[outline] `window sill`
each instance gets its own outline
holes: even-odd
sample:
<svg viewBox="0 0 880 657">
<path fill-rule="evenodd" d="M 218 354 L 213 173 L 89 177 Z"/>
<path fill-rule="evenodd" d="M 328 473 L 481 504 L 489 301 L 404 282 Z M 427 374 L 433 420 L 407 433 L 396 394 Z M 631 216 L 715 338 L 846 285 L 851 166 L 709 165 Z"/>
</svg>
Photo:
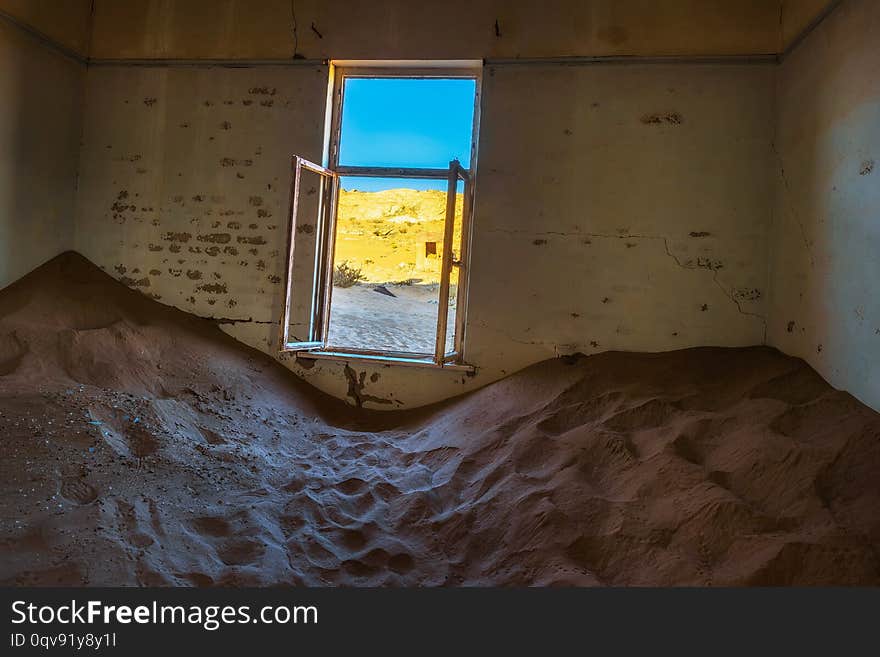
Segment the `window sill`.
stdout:
<svg viewBox="0 0 880 657">
<path fill-rule="evenodd" d="M 441 370 L 472 373 L 476 371 L 475 366 L 467 364 L 451 363 L 438 364 L 431 358 L 387 356 L 328 350 L 329 351 L 303 351 L 296 354 L 297 360 L 321 360 L 348 361 L 390 366 L 393 365 L 411 367 L 417 367 Z"/>
</svg>

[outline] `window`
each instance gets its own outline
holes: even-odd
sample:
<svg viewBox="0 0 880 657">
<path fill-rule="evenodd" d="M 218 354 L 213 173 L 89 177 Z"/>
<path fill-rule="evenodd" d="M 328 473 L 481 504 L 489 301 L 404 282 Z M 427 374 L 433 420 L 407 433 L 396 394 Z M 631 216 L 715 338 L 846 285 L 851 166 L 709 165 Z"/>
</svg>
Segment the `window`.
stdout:
<svg viewBox="0 0 880 657">
<path fill-rule="evenodd" d="M 441 68 L 381 67 L 374 65 L 341 65 L 333 68 L 328 151 L 322 166 L 295 155 L 292 163 L 291 214 L 288 262 L 281 330 L 281 349 L 308 358 L 360 358 L 405 364 L 466 368 L 464 354 L 471 219 L 473 200 L 480 75 L 479 65 L 445 66 Z"/>
</svg>

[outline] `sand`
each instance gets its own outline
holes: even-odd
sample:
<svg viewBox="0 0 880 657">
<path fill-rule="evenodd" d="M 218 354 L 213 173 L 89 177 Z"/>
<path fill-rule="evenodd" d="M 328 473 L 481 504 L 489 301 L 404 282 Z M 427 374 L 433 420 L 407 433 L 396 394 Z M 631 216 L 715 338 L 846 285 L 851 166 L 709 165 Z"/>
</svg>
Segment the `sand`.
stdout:
<svg viewBox="0 0 880 657">
<path fill-rule="evenodd" d="M 662 354 L 611 353 L 542 362 L 465 397 L 419 411 L 379 413 L 354 408 L 320 394 L 268 357 L 233 341 L 210 322 L 158 304 L 120 285 L 75 254 L 65 254 L 0 293 L 0 583 L 7 585 L 782 585 L 879 584 L 880 574 L 880 415 L 830 387 L 804 363 L 769 349 L 694 349 Z"/>
<path fill-rule="evenodd" d="M 428 354 L 434 355 L 436 341 L 439 301 L 439 284 L 423 285 L 419 284 L 405 285 L 387 283 L 381 286 L 360 283 L 348 288 L 334 287 L 332 297 L 328 338 L 328 346 L 372 350 L 381 350 Z M 456 300 L 453 292 L 448 308 L 447 333 L 447 353 L 454 350 Z M 378 292 L 376 288 L 386 290 L 394 296 Z"/>
</svg>

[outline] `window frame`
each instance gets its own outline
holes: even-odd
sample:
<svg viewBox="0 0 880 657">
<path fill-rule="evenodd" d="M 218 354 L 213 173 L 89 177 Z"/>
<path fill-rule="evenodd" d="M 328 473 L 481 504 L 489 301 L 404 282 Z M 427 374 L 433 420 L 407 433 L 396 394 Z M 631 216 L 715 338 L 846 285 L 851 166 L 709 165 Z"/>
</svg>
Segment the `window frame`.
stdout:
<svg viewBox="0 0 880 657">
<path fill-rule="evenodd" d="M 380 363 L 474 371 L 473 367 L 465 362 L 465 337 L 469 282 L 473 208 L 481 98 L 482 62 L 439 62 L 433 67 L 430 62 L 341 62 L 331 64 L 327 131 L 323 167 L 298 156 L 293 157 L 287 273 L 281 332 L 280 351 L 296 353 L 297 358 L 311 359 L 361 360 Z M 340 180 L 342 176 L 352 177 L 433 179 L 447 181 L 447 201 L 442 254 L 435 349 L 433 354 L 370 350 L 331 345 L 327 341 L 332 300 L 332 277 L 335 255 L 336 221 Z M 471 131 L 470 166 L 467 170 L 455 159 L 445 168 L 339 166 L 345 81 L 351 78 L 460 79 L 473 79 L 475 83 L 474 112 Z M 328 185 L 322 185 L 322 193 L 330 192 L 319 207 L 318 225 L 316 263 L 313 294 L 315 320 L 310 328 L 309 341 L 289 342 L 289 323 L 299 184 L 301 169 L 309 170 L 333 181 Z M 446 352 L 446 341 L 450 326 L 448 311 L 451 272 L 455 266 L 459 273 L 452 351 Z M 462 229 L 459 260 L 454 260 L 452 238 L 454 233 L 457 190 L 459 182 L 463 182 Z"/>
<path fill-rule="evenodd" d="M 333 171 L 295 155 L 292 159 L 292 176 L 290 190 L 289 226 L 285 285 L 279 340 L 279 350 L 283 352 L 301 352 L 325 347 L 329 323 L 329 300 L 326 296 L 328 280 L 332 291 L 332 257 L 327 258 L 335 251 L 335 221 L 339 190 L 339 178 Z M 311 308 L 307 338 L 303 341 L 291 342 L 289 338 L 295 250 L 296 246 L 296 226 L 299 204 L 299 192 L 303 169 L 321 176 L 321 180 L 315 232 L 317 240 L 314 267 L 312 274 Z"/>
</svg>

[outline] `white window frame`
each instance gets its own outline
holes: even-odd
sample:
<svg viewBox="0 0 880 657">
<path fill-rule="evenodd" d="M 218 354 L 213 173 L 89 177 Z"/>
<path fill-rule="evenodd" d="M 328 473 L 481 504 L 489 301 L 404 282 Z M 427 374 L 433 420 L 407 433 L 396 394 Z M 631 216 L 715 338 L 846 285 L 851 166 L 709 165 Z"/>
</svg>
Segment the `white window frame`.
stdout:
<svg viewBox="0 0 880 657">
<path fill-rule="evenodd" d="M 335 62 L 331 66 L 328 136 L 323 167 L 297 155 L 292 158 L 292 174 L 287 268 L 280 336 L 280 351 L 296 353 L 297 358 L 312 359 L 362 360 L 380 363 L 467 370 L 475 369 L 465 361 L 465 337 L 469 282 L 472 223 L 481 91 L 481 62 Z M 435 345 L 433 354 L 370 350 L 327 344 L 332 299 L 336 225 L 340 180 L 342 176 L 355 177 L 431 179 L 447 181 L 447 199 Z M 474 79 L 476 84 L 469 169 L 465 169 L 456 159 L 445 169 L 389 167 L 338 166 L 345 79 L 379 77 L 416 79 L 439 78 Z M 295 295 L 293 273 L 297 234 L 298 202 L 303 169 L 318 174 L 321 178 L 316 226 L 316 248 L 309 333 L 304 341 L 290 341 L 291 298 Z M 453 348 L 451 352 L 446 352 L 450 280 L 453 267 L 459 270 Z M 453 259 L 453 240 L 458 182 L 464 183 L 460 259 Z"/>
</svg>

